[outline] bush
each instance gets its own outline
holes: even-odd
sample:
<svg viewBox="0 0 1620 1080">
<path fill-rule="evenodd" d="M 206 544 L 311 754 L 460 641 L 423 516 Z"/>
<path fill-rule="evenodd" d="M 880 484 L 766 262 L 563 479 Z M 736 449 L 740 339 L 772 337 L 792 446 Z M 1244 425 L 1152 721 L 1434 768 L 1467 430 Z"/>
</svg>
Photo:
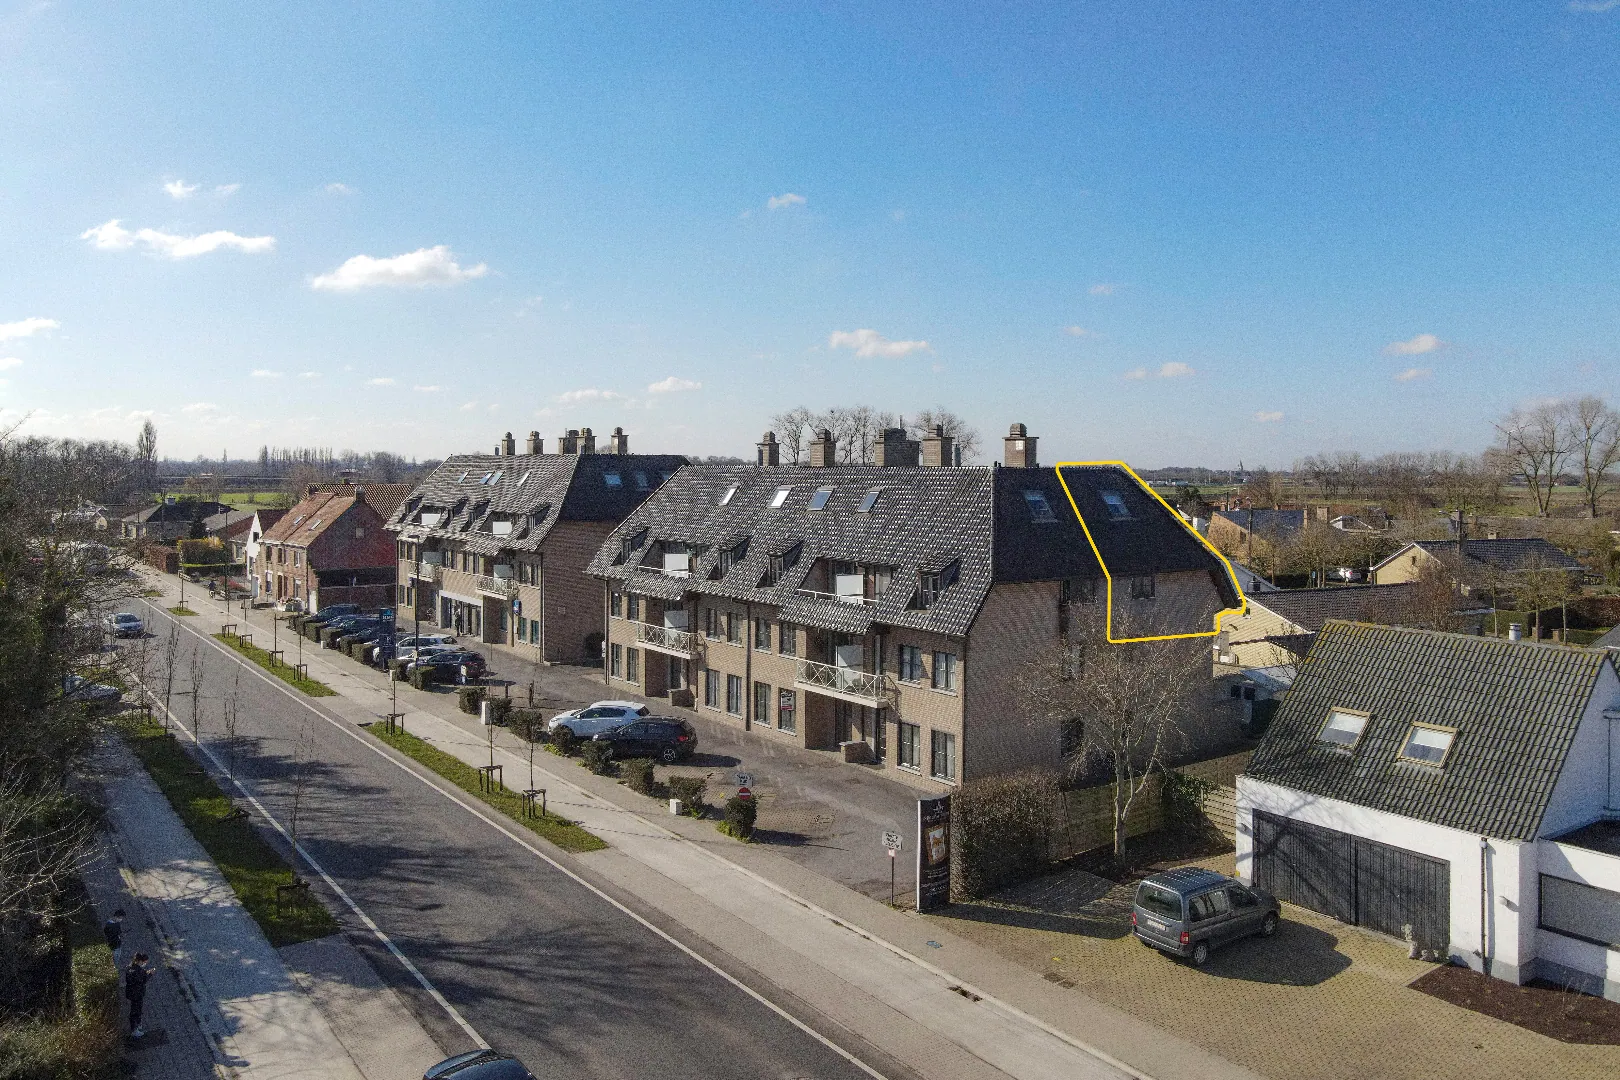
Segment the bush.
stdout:
<svg viewBox="0 0 1620 1080">
<path fill-rule="evenodd" d="M 581 763 L 592 772 L 599 775 L 608 775 L 613 771 L 612 750 L 611 744 L 594 740 L 581 742 L 580 749 Z"/>
<path fill-rule="evenodd" d="M 699 819 L 706 816 L 708 805 L 706 799 L 706 782 L 702 777 L 677 776 L 669 778 L 667 784 L 670 796 L 682 804 L 684 813 Z"/>
<path fill-rule="evenodd" d="M 953 891 L 963 898 L 978 898 L 1041 873 L 1050 863 L 1051 826 L 1060 797 L 1056 776 L 1045 771 L 1033 770 L 965 782 L 953 798 L 952 840 L 955 849 Z"/>
<path fill-rule="evenodd" d="M 1164 828 L 1182 837 L 1208 839 L 1212 833 L 1218 833 L 1204 811 L 1204 802 L 1207 796 L 1219 786 L 1213 781 L 1168 769 L 1160 775 L 1160 796 L 1164 811 Z"/>
<path fill-rule="evenodd" d="M 411 670 L 409 680 L 413 688 L 423 691 L 437 681 L 437 669 L 429 667 L 418 667 Z"/>
<path fill-rule="evenodd" d="M 579 739 L 566 727 L 551 733 L 549 737 L 549 747 L 562 756 L 570 756 L 578 751 Z"/>
<path fill-rule="evenodd" d="M 512 703 L 510 699 L 505 697 L 486 696 L 489 719 L 493 725 L 504 726 L 508 724 L 512 710 Z"/>
<path fill-rule="evenodd" d="M 733 796 L 724 803 L 724 825 L 729 826 L 724 831 L 738 839 L 747 840 L 752 836 L 757 815 L 757 805 L 755 799 Z"/>
<path fill-rule="evenodd" d="M 407 677 L 405 672 L 407 661 L 396 657 L 390 659 L 387 664 L 387 668 L 390 673 L 392 678 L 396 681 L 405 681 Z"/>
<path fill-rule="evenodd" d="M 640 794 L 651 796 L 656 795 L 654 764 L 651 759 L 639 758 L 621 762 L 620 774 L 630 789 Z"/>
<path fill-rule="evenodd" d="M 468 714 L 477 715 L 480 711 L 480 704 L 487 693 L 484 687 L 463 687 L 458 690 L 458 704 L 461 711 Z"/>
<path fill-rule="evenodd" d="M 350 646 L 350 654 L 354 659 L 363 663 L 366 659 L 367 652 L 371 649 L 375 647 L 375 643 L 365 642 L 356 642 Z"/>
<path fill-rule="evenodd" d="M 512 732 L 525 741 L 540 744 L 548 743 L 549 736 L 545 718 L 542 710 L 510 706 L 506 718 L 506 724 Z"/>
</svg>

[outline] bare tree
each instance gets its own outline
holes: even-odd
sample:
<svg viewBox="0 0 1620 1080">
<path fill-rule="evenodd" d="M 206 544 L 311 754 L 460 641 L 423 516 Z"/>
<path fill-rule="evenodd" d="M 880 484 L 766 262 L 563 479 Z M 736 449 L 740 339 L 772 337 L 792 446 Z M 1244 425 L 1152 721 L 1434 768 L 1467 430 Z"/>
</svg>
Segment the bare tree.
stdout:
<svg viewBox="0 0 1620 1080">
<path fill-rule="evenodd" d="M 1542 638 L 1543 625 L 1542 612 L 1557 606 L 1567 611 L 1567 603 L 1578 592 L 1569 571 L 1561 567 L 1545 565 L 1537 558 L 1530 567 L 1513 572 L 1509 578 L 1516 603 L 1533 617 L 1533 637 L 1538 640 Z"/>
<path fill-rule="evenodd" d="M 156 490 L 156 461 L 157 433 L 152 420 L 148 419 L 144 421 L 136 442 L 135 455 L 142 493 Z"/>
<path fill-rule="evenodd" d="M 200 746 L 203 742 L 202 719 L 202 700 L 205 675 L 205 665 L 200 646 L 194 645 L 188 660 L 188 674 L 190 682 L 191 702 L 190 714 L 192 734 Z"/>
<path fill-rule="evenodd" d="M 234 665 L 234 676 L 232 688 L 222 701 L 222 728 L 226 742 L 226 753 L 227 775 L 234 780 L 237 748 L 237 725 L 239 712 L 241 665 Z"/>
<path fill-rule="evenodd" d="M 162 726 L 167 732 L 178 658 L 179 644 L 178 627 L 171 623 L 167 637 L 164 642 L 159 655 L 164 682 Z"/>
<path fill-rule="evenodd" d="M 0 779 L 0 971 L 12 975 L 37 964 L 36 953 L 41 932 L 40 914 L 60 907 L 70 881 L 75 877 L 89 850 L 94 831 L 94 823 L 81 804 L 62 790 L 40 790 L 19 776 L 9 774 Z M 0 985 L 0 1007 L 9 1013 L 25 1003 L 34 989 L 9 978 Z"/>
<path fill-rule="evenodd" d="M 1586 396 L 1567 404 L 1566 419 L 1573 448 L 1572 456 L 1579 459 L 1582 484 L 1588 516 L 1594 518 L 1598 516 L 1601 500 L 1613 491 L 1613 475 L 1616 464 L 1620 464 L 1620 416 L 1602 397 Z"/>
<path fill-rule="evenodd" d="M 313 719 L 306 713 L 302 721 L 295 745 L 292 781 L 293 785 L 289 817 L 289 832 L 292 844 L 296 847 L 299 842 L 299 829 L 304 802 L 310 780 L 314 754 L 314 742 Z"/>
<path fill-rule="evenodd" d="M 1530 490 L 1540 516 L 1548 516 L 1555 483 L 1570 455 L 1573 445 L 1565 408 L 1557 403 L 1544 403 L 1528 409 L 1515 409 L 1494 424 L 1500 441 L 1496 449 L 1501 458 L 1511 463 L 1513 470 L 1523 476 Z"/>
<path fill-rule="evenodd" d="M 1262 467 L 1251 474 L 1239 491 L 1239 496 L 1249 506 L 1269 509 L 1278 507 L 1282 499 L 1282 487 L 1281 478 Z"/>
<path fill-rule="evenodd" d="M 771 430 L 775 435 L 787 464 L 798 465 L 803 463 L 807 442 L 806 434 L 814 419 L 811 411 L 801 405 L 787 410 L 771 418 Z"/>
<path fill-rule="evenodd" d="M 933 428 L 937 425 L 943 428 L 943 433 L 952 440 L 964 463 L 971 463 L 976 460 L 982 448 L 980 434 L 960 417 L 940 404 L 932 408 L 923 410 L 912 418 L 908 426 L 911 438 L 919 440 L 932 433 Z"/>
</svg>

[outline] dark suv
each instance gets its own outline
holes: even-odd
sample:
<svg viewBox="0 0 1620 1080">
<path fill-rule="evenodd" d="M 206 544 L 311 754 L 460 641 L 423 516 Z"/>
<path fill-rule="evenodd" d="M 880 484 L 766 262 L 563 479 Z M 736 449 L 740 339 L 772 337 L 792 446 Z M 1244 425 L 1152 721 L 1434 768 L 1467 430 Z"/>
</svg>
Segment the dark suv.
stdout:
<svg viewBox="0 0 1620 1080">
<path fill-rule="evenodd" d="M 1278 926 L 1280 906 L 1272 895 L 1205 868 L 1181 867 L 1150 876 L 1139 883 L 1131 915 L 1132 933 L 1147 945 L 1190 960 L 1196 966 L 1205 965 L 1213 948 L 1250 935 L 1272 936 Z"/>
<path fill-rule="evenodd" d="M 690 723 L 682 719 L 666 717 L 645 717 L 594 735 L 594 741 L 609 743 L 613 757 L 621 759 L 654 758 L 669 763 L 691 757 L 697 746 L 697 733 Z"/>
</svg>

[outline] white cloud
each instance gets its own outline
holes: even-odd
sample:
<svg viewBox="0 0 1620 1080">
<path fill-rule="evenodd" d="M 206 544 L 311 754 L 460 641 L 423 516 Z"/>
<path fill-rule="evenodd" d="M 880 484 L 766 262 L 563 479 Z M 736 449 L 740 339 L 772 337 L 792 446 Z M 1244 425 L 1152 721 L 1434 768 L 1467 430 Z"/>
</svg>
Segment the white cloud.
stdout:
<svg viewBox="0 0 1620 1080">
<path fill-rule="evenodd" d="M 1254 414 L 1254 420 L 1260 423 L 1272 423 L 1281 421 L 1284 417 L 1283 411 L 1261 411 Z"/>
<path fill-rule="evenodd" d="M 299 379 L 311 380 L 319 379 L 323 377 L 322 373 L 317 371 L 307 371 L 299 373 Z"/>
<path fill-rule="evenodd" d="M 16 357 L 4 357 L 0 359 L 0 370 L 7 370 L 21 366 L 23 363 L 23 359 Z"/>
<path fill-rule="evenodd" d="M 121 227 L 117 218 L 87 230 L 79 236 L 100 250 L 126 250 L 139 241 L 151 252 L 176 260 L 198 256 L 227 248 L 250 254 L 268 252 L 275 247 L 275 238 L 271 236 L 245 237 L 228 231 L 218 230 L 193 236 L 180 236 L 146 228 L 131 232 Z"/>
<path fill-rule="evenodd" d="M 1088 291 L 1090 295 L 1097 296 L 1105 296 L 1114 295 L 1118 287 L 1115 283 L 1099 283 L 1090 287 Z"/>
<path fill-rule="evenodd" d="M 1128 380 L 1143 380 L 1147 378 L 1149 374 L 1147 368 L 1136 368 L 1124 373 L 1122 377 Z"/>
<path fill-rule="evenodd" d="M 377 377 L 368 380 L 366 385 L 375 386 L 391 386 L 395 385 L 395 379 L 388 377 Z"/>
<path fill-rule="evenodd" d="M 473 411 L 477 405 L 476 401 L 469 401 L 458 407 L 460 411 Z"/>
<path fill-rule="evenodd" d="M 1183 362 L 1169 362 L 1162 365 L 1158 373 L 1159 378 L 1171 378 L 1191 376 L 1195 374 L 1195 369 Z"/>
<path fill-rule="evenodd" d="M 348 292 L 371 287 L 421 287 L 433 285 L 451 285 L 485 276 L 488 272 L 488 265 L 481 263 L 465 269 L 455 261 L 447 245 L 439 245 L 388 258 L 376 258 L 364 255 L 353 256 L 331 273 L 316 276 L 310 284 L 317 290 Z"/>
<path fill-rule="evenodd" d="M 214 189 L 214 193 L 221 197 L 227 197 L 239 191 L 242 185 L 239 183 L 231 183 L 229 184 L 217 185 Z"/>
<path fill-rule="evenodd" d="M 173 180 L 162 185 L 164 189 L 174 200 L 181 200 L 188 199 L 198 191 L 200 185 L 194 184 L 187 184 L 180 180 Z"/>
<path fill-rule="evenodd" d="M 807 200 L 804 196 L 791 192 L 768 198 L 767 203 L 768 209 L 773 210 L 800 205 L 805 205 Z"/>
<path fill-rule="evenodd" d="M 1447 344 L 1431 333 L 1422 333 L 1406 341 L 1397 341 L 1386 346 L 1383 351 L 1385 355 L 1395 356 L 1402 355 L 1416 355 L 1428 353 L 1442 347 Z"/>
<path fill-rule="evenodd" d="M 59 328 L 59 322 L 53 319 L 33 317 L 9 323 L 0 323 L 0 341 L 29 337 L 40 332 Z"/>
<path fill-rule="evenodd" d="M 341 182 L 334 182 L 326 185 L 325 189 L 328 193 L 347 196 L 355 193 L 355 189 Z"/>
<path fill-rule="evenodd" d="M 1077 325 L 1064 326 L 1063 332 L 1069 336 L 1082 338 L 1089 337 L 1097 337 L 1096 332 Z"/>
<path fill-rule="evenodd" d="M 648 392 L 659 394 L 701 390 L 702 382 L 679 378 L 672 375 L 663 380 L 650 384 L 647 388 Z"/>
<path fill-rule="evenodd" d="M 890 340 L 871 329 L 860 329 L 853 331 L 836 331 L 831 334 L 828 341 L 829 348 L 851 348 L 857 357 L 867 358 L 872 357 L 897 358 L 905 356 L 915 351 L 927 349 L 930 344 L 924 340 Z"/>
<path fill-rule="evenodd" d="M 417 392 L 430 393 L 437 393 L 442 391 L 442 387 L 438 385 L 414 385 L 413 390 Z"/>
<path fill-rule="evenodd" d="M 555 399 L 560 403 L 569 404 L 587 401 L 618 401 L 624 399 L 624 395 L 614 391 L 595 388 L 586 388 L 563 393 Z"/>
<path fill-rule="evenodd" d="M 282 377 L 283 372 L 265 369 L 256 369 L 251 372 L 251 377 L 257 379 L 278 379 Z"/>
<path fill-rule="evenodd" d="M 1408 382 L 1424 378 L 1432 374 L 1432 369 L 1414 367 L 1403 371 L 1393 376 L 1394 380 L 1398 382 Z"/>
</svg>

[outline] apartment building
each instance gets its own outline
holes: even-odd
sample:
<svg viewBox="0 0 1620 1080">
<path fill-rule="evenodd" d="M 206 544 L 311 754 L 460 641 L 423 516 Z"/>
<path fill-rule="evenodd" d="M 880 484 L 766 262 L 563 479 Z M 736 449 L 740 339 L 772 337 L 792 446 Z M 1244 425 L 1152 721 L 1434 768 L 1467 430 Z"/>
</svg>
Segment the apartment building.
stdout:
<svg viewBox="0 0 1620 1080">
<path fill-rule="evenodd" d="M 954 466 L 953 442 L 938 429 L 918 444 L 897 430 L 884 433 L 874 466 L 838 466 L 831 434 L 820 431 L 810 446 L 810 468 L 780 466 L 778 443 L 767 433 L 753 465 L 689 466 L 626 518 L 595 554 L 588 570 L 600 583 L 607 649 L 604 679 L 609 689 L 659 697 L 804 748 L 839 750 L 846 760 L 880 763 L 886 771 L 931 789 L 998 772 L 1059 764 L 1069 747 L 1061 723 L 1027 722 L 1019 715 L 1015 682 L 1030 657 L 1075 635 L 1100 639 L 1109 594 L 1105 575 L 1063 489 L 1066 482 L 1112 574 L 1114 631 L 1213 632 L 1216 612 L 1242 602 L 1226 568 L 1177 517 L 1117 467 L 1038 467 L 1035 438 L 1014 424 L 1005 442 L 1005 463 L 986 468 Z M 1201 734 L 1218 742 L 1235 737 L 1235 730 Z M 1208 639 L 1193 639 L 1191 647 L 1207 652 Z"/>
<path fill-rule="evenodd" d="M 366 485 L 330 485 L 310 488 L 308 494 L 259 536 L 255 572 L 261 576 L 259 596 L 279 602 L 295 599 L 304 610 L 314 611 L 334 603 L 357 603 L 368 610 L 386 606 L 393 600 L 395 577 L 393 545 L 384 528 L 384 517 L 371 502 Z"/>
<path fill-rule="evenodd" d="M 443 462 L 404 502 L 386 527 L 394 533 L 399 585 L 397 593 L 401 619 L 419 617 L 422 622 L 541 662 L 558 663 L 597 659 L 601 655 L 602 621 L 598 588 L 584 571 L 597 549 L 620 521 L 687 463 L 677 455 L 632 455 L 624 431 L 616 428 L 602 453 L 590 428 L 571 429 L 557 440 L 557 453 L 547 455 L 538 432 L 531 432 L 521 455 L 508 432 L 490 455 L 456 455 Z"/>
</svg>

